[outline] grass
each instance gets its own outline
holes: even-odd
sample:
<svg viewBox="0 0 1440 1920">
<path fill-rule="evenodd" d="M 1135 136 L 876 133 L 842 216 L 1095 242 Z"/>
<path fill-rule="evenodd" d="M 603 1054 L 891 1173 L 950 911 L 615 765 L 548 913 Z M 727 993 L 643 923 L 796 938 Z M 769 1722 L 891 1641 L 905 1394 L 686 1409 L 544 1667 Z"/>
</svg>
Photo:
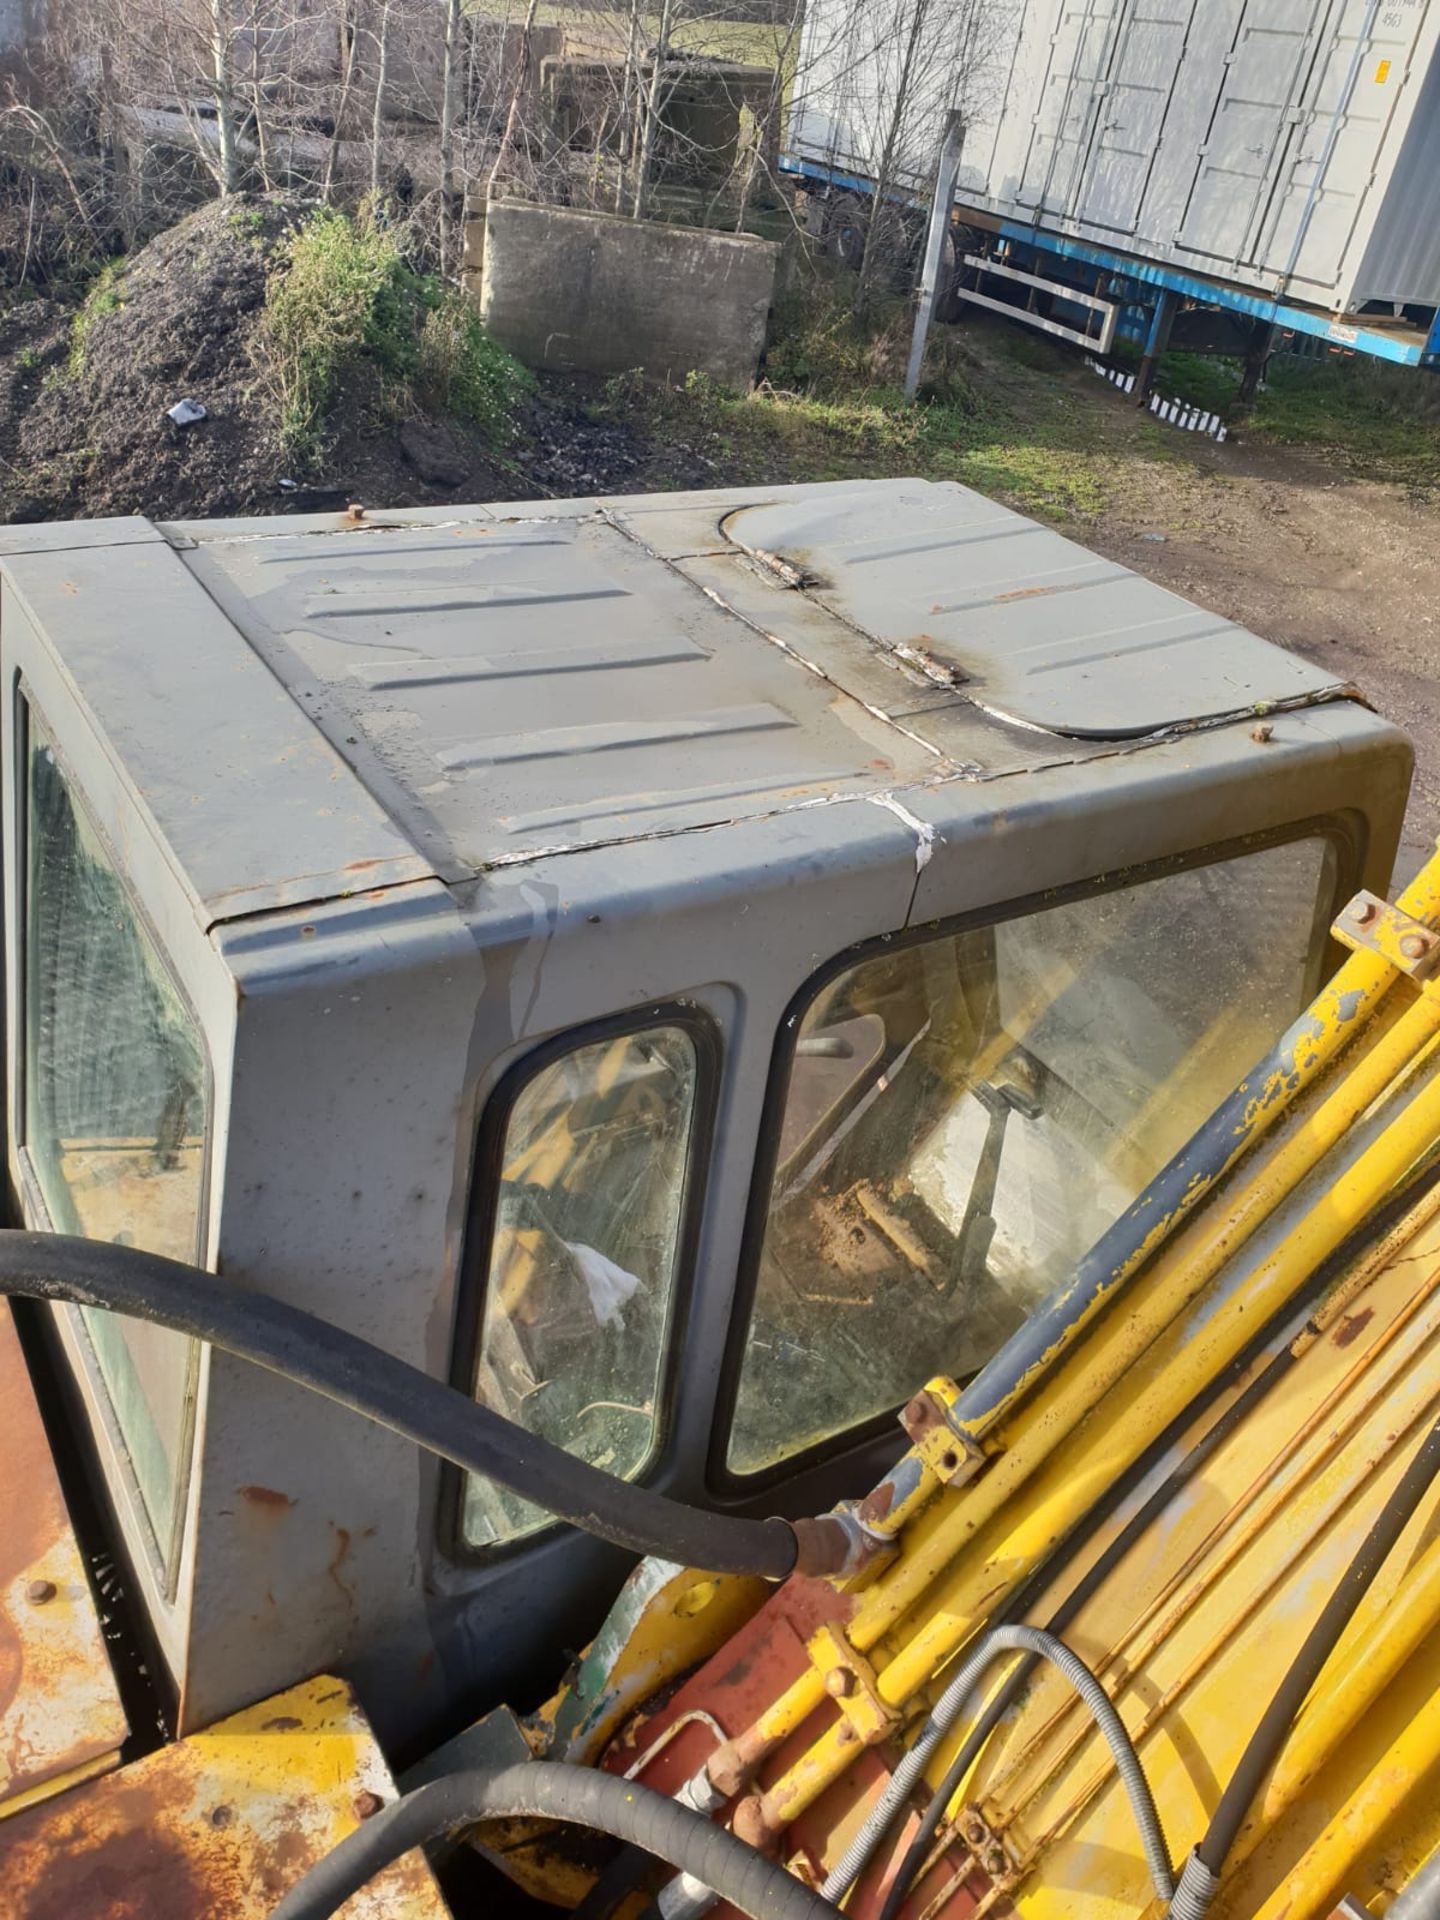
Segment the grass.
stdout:
<svg viewBox="0 0 1440 1920">
<path fill-rule="evenodd" d="M 1248 412 L 1240 410 L 1237 397 L 1243 370 L 1240 360 L 1176 351 L 1162 356 L 1157 372 L 1156 388 L 1163 396 L 1212 411 L 1241 426 L 1249 439 L 1318 450 L 1347 472 L 1429 490 L 1440 484 L 1440 388 L 1429 375 L 1355 355 L 1320 359 L 1281 354 L 1271 360 L 1265 381 Z M 1138 365 L 1140 353 L 1122 343 L 1115 357 Z"/>
<path fill-rule="evenodd" d="M 933 334 L 917 405 L 906 403 L 901 385 L 909 341 L 909 310 L 901 300 L 883 306 L 869 322 L 858 319 L 848 305 L 846 284 L 821 276 L 781 300 L 764 382 L 753 394 L 733 394 L 694 374 L 680 388 L 648 389 L 628 376 L 611 383 L 611 405 L 663 439 L 682 438 L 741 483 L 909 475 L 963 482 L 1050 520 L 1089 519 L 1103 511 L 1124 474 L 1104 413 L 1077 405 L 1070 381 L 1056 378 L 1059 357 L 1049 345 L 1006 329 L 993 334 L 1005 362 L 999 372 L 976 357 L 962 332 L 941 327 Z M 1161 455 L 1157 432 L 1140 427 L 1145 454 Z"/>
<path fill-rule="evenodd" d="M 95 277 L 84 300 L 71 320 L 69 349 L 64 371 L 66 376 L 72 380 L 80 378 L 85 370 L 90 334 L 97 321 L 121 308 L 124 303 L 123 280 L 126 264 L 123 258 L 116 258 L 106 263 Z"/>
<path fill-rule="evenodd" d="M 862 322 L 851 309 L 851 283 L 822 269 L 781 298 L 761 386 L 751 394 L 729 393 L 694 374 L 681 387 L 649 388 L 635 375 L 611 382 L 610 410 L 651 434 L 662 449 L 677 443 L 711 463 L 717 479 L 741 484 L 904 475 L 963 482 L 1046 521 L 1084 525 L 1113 508 L 1145 525 L 1158 513 L 1171 530 L 1183 530 L 1205 489 L 1223 478 L 1203 463 L 1211 445 L 1126 408 L 1069 353 L 1043 337 L 997 320 L 977 319 L 933 332 L 918 404 L 906 404 L 901 388 L 910 330 L 909 308 L 896 299 Z M 1440 385 L 1422 375 L 1353 358 L 1320 362 L 1280 357 L 1241 430 L 1248 445 L 1309 447 L 1340 471 L 1398 483 L 1428 499 L 1440 488 Z M 1240 365 L 1177 352 L 1163 362 L 1159 390 L 1214 411 L 1234 411 Z M 648 484 L 668 484 L 663 456 L 653 464 Z"/>
<path fill-rule="evenodd" d="M 482 426 L 498 446 L 511 437 L 516 408 L 533 383 L 530 375 L 487 336 L 465 295 L 411 269 L 390 230 L 371 219 L 322 208 L 311 215 L 281 247 L 269 278 L 259 353 L 262 369 L 279 404 L 282 451 L 303 467 L 318 464 L 327 449 L 331 415 L 352 376 L 365 367 L 376 377 L 383 406 L 398 418 L 421 401 Z"/>
<path fill-rule="evenodd" d="M 1317 361 L 1284 357 L 1273 360 L 1251 416 L 1251 429 L 1278 443 L 1312 448 L 1328 454 L 1350 470 L 1426 490 L 1440 486 L 1440 394 L 1434 390 L 1434 377 L 1414 370 L 1395 368 L 1357 356 L 1352 359 Z"/>
</svg>

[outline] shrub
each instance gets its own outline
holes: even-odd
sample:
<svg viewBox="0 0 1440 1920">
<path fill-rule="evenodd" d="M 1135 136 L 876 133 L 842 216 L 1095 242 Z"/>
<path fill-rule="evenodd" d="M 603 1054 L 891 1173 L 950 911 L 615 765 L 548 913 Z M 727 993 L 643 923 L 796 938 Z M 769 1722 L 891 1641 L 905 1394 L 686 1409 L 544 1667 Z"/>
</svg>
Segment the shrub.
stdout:
<svg viewBox="0 0 1440 1920">
<path fill-rule="evenodd" d="M 339 212 L 323 208 L 312 214 L 281 247 L 267 286 L 266 309 L 261 331 L 261 364 L 280 405 L 280 437 L 287 452 L 312 459 L 322 450 L 325 419 L 347 373 L 368 350 L 387 373 L 405 370 L 404 304 L 399 285 L 407 270 L 392 235 L 372 223 L 361 224 Z"/>
<path fill-rule="evenodd" d="M 498 439 L 509 438 L 516 404 L 533 383 L 528 373 L 489 338 L 465 295 L 411 269 L 393 232 L 363 212 L 358 218 L 324 208 L 311 215 L 282 248 L 268 282 L 259 358 L 279 404 L 281 445 L 294 460 L 314 462 L 323 452 L 326 420 L 348 378 L 367 365 L 380 379 L 382 401 L 392 412 L 404 413 L 417 399 L 477 422 Z"/>
<path fill-rule="evenodd" d="M 447 289 L 429 300 L 418 342 L 418 389 L 428 404 L 488 427 L 496 439 L 510 438 L 518 405 L 534 386 L 533 376 L 487 334 L 470 300 L 457 290 Z"/>
</svg>

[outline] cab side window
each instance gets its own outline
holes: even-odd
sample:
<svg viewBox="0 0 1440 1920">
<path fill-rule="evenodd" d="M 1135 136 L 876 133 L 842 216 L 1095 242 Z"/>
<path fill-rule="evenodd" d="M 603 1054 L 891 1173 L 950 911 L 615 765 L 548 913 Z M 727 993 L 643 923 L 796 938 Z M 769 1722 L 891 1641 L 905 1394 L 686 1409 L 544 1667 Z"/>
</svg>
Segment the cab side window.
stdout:
<svg viewBox="0 0 1440 1920">
<path fill-rule="evenodd" d="M 27 927 L 23 960 L 23 1144 L 51 1226 L 60 1232 L 131 1245 L 187 1262 L 196 1259 L 202 1218 L 208 1111 L 208 1073 L 200 1032 L 38 715 L 27 712 L 25 784 Z M 163 1564 L 173 1566 L 193 1407 L 196 1343 L 173 1331 L 85 1307 L 80 1315 Z"/>
<path fill-rule="evenodd" d="M 1314 838 L 1155 878 L 1007 921 L 882 950 L 822 983 L 800 1021 L 779 1128 L 778 1150 L 727 1452 L 732 1474 L 761 1473 L 891 1410 L 937 1373 L 963 1379 L 977 1371 L 1075 1264 L 1298 1012 L 1317 987 L 1336 880 L 1332 845 Z"/>
<path fill-rule="evenodd" d="M 521 1082 L 506 1111 L 472 1386 L 476 1399 L 532 1432 L 619 1477 L 636 1479 L 650 1462 L 661 1436 L 660 1398 L 678 1278 L 702 1075 L 696 1037 L 680 1024 L 657 1026 L 587 1043 L 549 1061 Z M 461 1519 L 462 1543 L 473 1550 L 515 1539 L 547 1523 L 544 1512 L 478 1475 L 465 1480 Z"/>
</svg>

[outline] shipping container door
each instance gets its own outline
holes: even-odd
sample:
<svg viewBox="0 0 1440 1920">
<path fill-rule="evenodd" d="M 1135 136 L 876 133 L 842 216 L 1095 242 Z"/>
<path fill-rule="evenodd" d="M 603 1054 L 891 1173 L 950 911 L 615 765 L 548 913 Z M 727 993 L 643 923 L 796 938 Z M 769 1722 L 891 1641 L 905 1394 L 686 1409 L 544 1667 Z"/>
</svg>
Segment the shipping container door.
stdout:
<svg viewBox="0 0 1440 1920">
<path fill-rule="evenodd" d="M 1132 234 L 1155 163 L 1197 0 L 1138 0 L 1120 34 L 1110 77 L 1101 87 L 1100 106 L 1077 211 L 1083 223 Z"/>
<path fill-rule="evenodd" d="M 1328 0 L 1245 0 L 1239 16 L 1179 235 L 1180 248 L 1234 265 L 1245 259 L 1268 201 L 1278 162 L 1300 108 L 1298 104 L 1312 65 Z"/>
<path fill-rule="evenodd" d="M 1060 218 L 1070 215 L 1100 110 L 1102 87 L 1107 79 L 1125 0 L 1074 0 L 1063 6 L 1050 46 L 1046 72 L 1022 180 L 1016 196 L 1021 205 Z"/>
<path fill-rule="evenodd" d="M 1423 0 L 1398 0 L 1372 8 L 1368 0 L 1346 0 L 1326 57 L 1317 63 L 1304 121 L 1294 129 L 1278 170 L 1275 187 L 1258 240 L 1256 256 L 1269 272 L 1304 296 L 1322 296 L 1338 285 L 1346 251 L 1377 168 L 1388 123 L 1398 98 L 1425 11 Z"/>
</svg>

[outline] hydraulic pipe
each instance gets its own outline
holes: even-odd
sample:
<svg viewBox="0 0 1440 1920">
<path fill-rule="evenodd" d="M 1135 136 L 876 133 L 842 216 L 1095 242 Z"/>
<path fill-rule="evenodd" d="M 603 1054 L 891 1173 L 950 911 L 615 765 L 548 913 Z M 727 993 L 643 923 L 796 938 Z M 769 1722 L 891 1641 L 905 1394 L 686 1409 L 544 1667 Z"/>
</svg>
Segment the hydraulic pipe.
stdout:
<svg viewBox="0 0 1440 1920">
<path fill-rule="evenodd" d="M 928 1763 L 966 1707 L 972 1693 L 999 1654 L 1018 1650 L 1052 1663 L 1076 1691 L 1109 1747 L 1132 1809 L 1157 1896 L 1167 1902 L 1173 1897 L 1174 1885 L 1170 1853 L 1143 1766 L 1120 1715 L 1095 1676 L 1073 1650 L 1047 1630 L 1021 1624 L 1005 1624 L 986 1632 L 950 1681 L 860 1829 L 826 1879 L 821 1892 L 836 1903 L 843 1899 L 873 1854 L 900 1809 L 919 1782 Z"/>
<path fill-rule="evenodd" d="M 1365 1280 L 1432 1217 L 1440 1181 L 1438 1159 L 1387 1204 L 1379 1216 L 1317 1268 L 1305 1290 L 1307 1307 L 1324 1297 L 1324 1309 L 1316 1308 L 1144 1500 L 1045 1621 L 1049 1632 L 1062 1634 L 1170 1504 L 1288 1375 L 1300 1356 Z M 1038 1656 L 1030 1655 L 1018 1661 L 986 1705 L 948 1765 L 890 1887 L 878 1920 L 894 1920 L 927 1856 L 940 1825 L 987 1740 L 1025 1688 Z M 1352 1662 L 1356 1717 L 1389 1673 L 1395 1670 L 1426 1632 L 1440 1598 L 1440 1548 L 1435 1547 Z M 1273 1322 L 1256 1333 L 1226 1369 L 1217 1373 L 1136 1461 L 1086 1515 L 1086 1534 L 1111 1515 L 1152 1465 L 1187 1433 L 1208 1407 L 1272 1345 L 1278 1332 Z M 1034 1604 L 1035 1591 L 1053 1581 L 1055 1570 L 1043 1565 L 1011 1602 L 1014 1618 Z M 1288 1755 L 1302 1786 L 1307 1752 L 1298 1738 Z M 1287 1307 L 1283 1319 L 1293 1329 L 1296 1317 Z"/>
<path fill-rule="evenodd" d="M 266 1295 L 237 1289 L 214 1275 L 131 1247 L 59 1235 L 0 1230 L 0 1292 L 125 1313 L 207 1341 L 335 1401 L 471 1472 L 486 1475 L 560 1518 L 628 1550 L 704 1569 L 784 1579 L 796 1565 L 800 1536 L 785 1520 L 752 1521 L 697 1510 L 607 1474 L 362 1339 Z"/>
<path fill-rule="evenodd" d="M 1381 1203 L 1440 1136 L 1440 1080 L 1425 1087 L 1238 1290 L 1227 1306 L 1178 1350 L 1124 1408 L 1107 1412 L 1095 1404 L 1107 1387 L 1133 1366 L 1197 1291 L 1185 1270 L 1168 1276 L 1159 1312 L 1139 1311 L 1100 1330 L 1107 1357 L 1070 1370 L 1069 1391 L 1057 1394 L 1062 1411 L 1046 1405 L 968 1494 L 915 1560 L 930 1562 L 924 1582 L 906 1562 L 878 1582 L 848 1630 L 853 1645 L 866 1652 L 915 1600 L 944 1568 L 1087 1413 L 1097 1420 L 1107 1474 L 1131 1461 L 1182 1402 L 1243 1343 L 1249 1328 L 1271 1313 Z M 1029 1502 L 1004 1539 L 996 1540 L 982 1562 L 965 1566 L 931 1597 L 928 1620 L 879 1675 L 879 1694 L 890 1706 L 903 1707 L 996 1610 L 995 1569 L 1003 1564 L 1017 1580 L 1081 1518 L 1097 1489 L 1085 1472 L 1071 1471 L 1040 1501 Z M 838 1727 L 827 1730 L 764 1795 L 766 1823 L 778 1829 L 789 1823 L 853 1762 Z M 1342 1108 L 1353 1122 L 1379 1094 L 1364 1060 L 1284 1149 L 1297 1179 L 1321 1157 L 1293 1151 L 1313 1126 L 1334 1145 L 1346 1128 L 1335 1129 Z M 806 1673 L 756 1725 L 767 1738 L 792 1719 L 795 1726 L 820 1702 L 819 1675 Z M 1416 1005 L 1375 1047 L 1393 1069 L 1399 1052 L 1388 1044 L 1403 1025 L 1413 1038 L 1433 1039 L 1433 1022 L 1412 1020 Z M 1207 1234 L 1201 1245 L 1207 1263 L 1216 1254 Z M 1276 1192 L 1250 1231 L 1283 1196 Z M 903 1585 L 903 1605 L 897 1605 L 896 1585 Z M 1223 1258 L 1236 1250 L 1226 1238 Z M 1200 1285 L 1216 1270 L 1206 1265 Z"/>
<path fill-rule="evenodd" d="M 1440 1472 L 1440 1425 L 1439 1421 L 1428 1431 L 1287 1669 L 1232 1774 L 1203 1837 L 1187 1861 L 1171 1912 L 1175 1920 L 1201 1920 L 1219 1891 L 1222 1871 L 1243 1821 L 1288 1738 L 1303 1703 L 1320 1676 L 1355 1611 Z"/>
</svg>

